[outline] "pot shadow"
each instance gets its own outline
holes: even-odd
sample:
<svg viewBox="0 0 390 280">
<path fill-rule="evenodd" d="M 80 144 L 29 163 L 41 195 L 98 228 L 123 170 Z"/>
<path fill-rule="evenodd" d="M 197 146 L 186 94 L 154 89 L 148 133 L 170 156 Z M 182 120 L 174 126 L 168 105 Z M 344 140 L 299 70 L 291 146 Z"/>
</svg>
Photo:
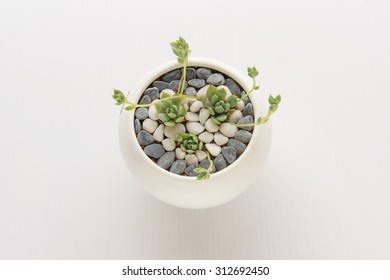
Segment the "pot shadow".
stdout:
<svg viewBox="0 0 390 280">
<path fill-rule="evenodd" d="M 269 216 L 267 212 L 268 207 L 264 198 L 264 194 L 267 178 L 262 177 L 247 191 L 236 199 L 223 205 L 213 208 L 201 210 L 192 210 L 177 208 L 158 201 L 144 192 L 137 193 L 133 210 L 138 213 L 131 222 L 137 233 L 132 245 L 122 257 L 133 259 L 256 259 L 265 257 L 263 253 L 270 250 L 265 247 L 270 246 L 271 229 L 267 227 Z"/>
</svg>

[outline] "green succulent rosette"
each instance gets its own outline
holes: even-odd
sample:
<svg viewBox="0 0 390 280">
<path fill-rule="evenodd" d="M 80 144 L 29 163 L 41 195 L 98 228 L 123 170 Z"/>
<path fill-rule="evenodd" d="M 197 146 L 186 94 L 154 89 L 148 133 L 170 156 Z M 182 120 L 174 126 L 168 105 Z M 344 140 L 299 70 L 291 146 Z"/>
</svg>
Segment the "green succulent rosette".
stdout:
<svg viewBox="0 0 390 280">
<path fill-rule="evenodd" d="M 185 107 L 182 103 L 182 98 L 178 97 L 165 100 L 163 99 L 169 97 L 169 96 L 170 95 L 166 96 L 163 95 L 161 101 L 161 102 L 155 104 L 156 109 L 159 113 L 158 117 L 164 124 L 165 125 L 170 127 L 175 125 L 176 123 L 180 123 L 184 121 L 187 111 Z"/>
<path fill-rule="evenodd" d="M 209 110 L 211 116 L 211 120 L 216 124 L 219 125 L 227 119 L 229 111 L 236 106 L 238 100 L 236 96 L 232 95 L 226 98 L 226 92 L 224 88 L 217 89 L 215 86 L 209 85 L 206 95 L 202 98 L 203 107 Z"/>
<path fill-rule="evenodd" d="M 203 146 L 203 142 L 199 141 L 198 137 L 195 135 L 187 133 L 181 133 L 177 135 L 176 135 L 174 139 L 182 150 L 189 154 L 192 154 L 199 150 L 202 150 Z"/>
</svg>

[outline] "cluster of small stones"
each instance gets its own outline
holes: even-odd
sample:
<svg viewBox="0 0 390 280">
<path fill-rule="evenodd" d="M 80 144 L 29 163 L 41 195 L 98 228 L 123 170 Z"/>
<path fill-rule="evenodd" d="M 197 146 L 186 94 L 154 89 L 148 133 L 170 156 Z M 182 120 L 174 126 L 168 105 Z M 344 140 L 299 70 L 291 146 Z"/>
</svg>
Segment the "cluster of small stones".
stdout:
<svg viewBox="0 0 390 280">
<path fill-rule="evenodd" d="M 134 126 L 138 141 L 145 153 L 162 168 L 179 175 L 194 176 L 199 175 L 193 170 L 198 167 L 208 168 L 210 164 L 205 151 L 198 151 L 193 154 L 188 154 L 178 147 L 173 139 L 178 133 L 190 133 L 198 136 L 199 140 L 204 143 L 205 149 L 209 152 L 214 163 L 213 172 L 219 171 L 231 164 L 243 153 L 252 136 L 253 126 L 239 128 L 226 122 L 218 126 L 211 120 L 209 111 L 203 108 L 203 102 L 188 98 L 183 101 L 187 109 L 184 122 L 171 127 L 165 126 L 158 118 L 158 113 L 154 106 L 136 109 Z M 241 87 L 232 79 L 210 69 L 206 68 L 187 68 L 187 76 L 184 95 L 202 97 L 206 94 L 209 84 L 218 87 L 223 87 L 227 93 L 227 97 L 232 94 L 240 97 L 245 94 Z M 140 99 L 140 104 L 148 104 L 160 99 L 161 93 L 166 92 L 171 95 L 178 90 L 182 70 L 178 69 L 170 72 L 153 82 Z M 229 117 L 229 122 L 243 124 L 254 122 L 253 107 L 248 97 L 237 103 L 236 110 Z"/>
</svg>

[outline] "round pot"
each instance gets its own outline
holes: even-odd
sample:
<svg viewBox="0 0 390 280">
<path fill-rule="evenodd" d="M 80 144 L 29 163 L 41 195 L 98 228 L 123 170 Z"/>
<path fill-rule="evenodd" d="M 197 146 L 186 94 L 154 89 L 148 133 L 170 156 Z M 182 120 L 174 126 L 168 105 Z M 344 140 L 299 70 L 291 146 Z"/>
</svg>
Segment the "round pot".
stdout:
<svg viewBox="0 0 390 280">
<path fill-rule="evenodd" d="M 263 125 L 254 128 L 252 138 L 243 154 L 232 164 L 215 174 L 211 174 L 209 179 L 197 181 L 195 177 L 188 177 L 174 174 L 158 166 L 146 155 L 138 143 L 134 129 L 134 111 L 121 110 L 119 126 L 119 138 L 122 154 L 129 170 L 133 175 L 138 185 L 142 186 L 152 196 L 168 204 L 183 208 L 198 209 L 213 207 L 227 202 L 237 197 L 253 184 L 269 153 L 271 141 L 271 125 L 270 121 Z M 190 58 L 188 66 L 212 68 L 232 78 L 247 92 L 251 87 L 251 79 L 239 71 L 221 62 L 204 58 Z M 130 101 L 136 103 L 150 84 L 165 73 L 181 67 L 175 60 L 171 62 L 158 66 L 140 80 L 138 84 L 131 92 L 128 97 Z M 256 119 L 267 112 L 259 104 L 258 92 L 250 95 Z"/>
</svg>

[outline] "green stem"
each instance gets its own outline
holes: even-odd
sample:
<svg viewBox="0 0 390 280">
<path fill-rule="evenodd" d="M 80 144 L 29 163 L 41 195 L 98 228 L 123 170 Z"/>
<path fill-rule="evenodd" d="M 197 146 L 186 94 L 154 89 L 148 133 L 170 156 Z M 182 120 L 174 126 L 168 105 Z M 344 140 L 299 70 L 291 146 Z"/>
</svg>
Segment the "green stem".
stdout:
<svg viewBox="0 0 390 280">
<path fill-rule="evenodd" d="M 209 174 L 210 173 L 212 172 L 213 164 L 214 166 L 212 159 L 211 161 L 210 153 L 207 151 L 206 150 L 207 157 L 210 163 L 210 164 L 207 170 L 208 170 Z"/>
<path fill-rule="evenodd" d="M 239 127 L 248 127 L 260 125 L 266 123 L 270 117 L 274 112 L 274 111 L 269 110 L 266 116 L 262 118 L 261 118 L 259 123 L 255 122 L 257 123 L 241 124 L 240 124 L 229 122 L 231 125 Z"/>
<path fill-rule="evenodd" d="M 134 108 L 149 107 L 158 103 L 161 103 L 163 101 L 172 99 L 177 98 L 183 99 L 187 98 L 200 100 L 195 96 L 178 95 L 174 95 L 174 96 L 167 97 L 163 99 L 158 100 L 157 102 L 146 104 L 135 104 L 131 102 L 126 99 L 125 102 L 126 103 L 130 105 L 136 105 L 136 107 Z"/>
<path fill-rule="evenodd" d="M 275 111 L 268 111 L 267 115 L 261 119 L 260 123 L 258 124 L 260 125 L 266 123 L 270 117 Z"/>
<path fill-rule="evenodd" d="M 244 124 L 238 124 L 230 122 L 228 123 L 234 126 L 241 127 L 247 127 L 256 126 L 256 123 Z"/>
<path fill-rule="evenodd" d="M 179 95 L 183 95 L 184 90 L 185 86 L 186 78 L 186 71 L 187 63 L 184 63 L 183 66 L 183 71 L 181 79 L 182 78 L 180 85 L 180 88 Z"/>
<path fill-rule="evenodd" d="M 240 98 L 236 101 L 238 102 L 241 101 L 247 97 L 254 91 L 256 86 L 256 82 L 255 78 L 252 78 L 253 82 L 252 88 L 244 95 Z"/>
<path fill-rule="evenodd" d="M 180 78 L 180 80 L 178 89 L 177 93 L 180 94 L 181 89 L 183 82 L 183 73 Z"/>
</svg>

